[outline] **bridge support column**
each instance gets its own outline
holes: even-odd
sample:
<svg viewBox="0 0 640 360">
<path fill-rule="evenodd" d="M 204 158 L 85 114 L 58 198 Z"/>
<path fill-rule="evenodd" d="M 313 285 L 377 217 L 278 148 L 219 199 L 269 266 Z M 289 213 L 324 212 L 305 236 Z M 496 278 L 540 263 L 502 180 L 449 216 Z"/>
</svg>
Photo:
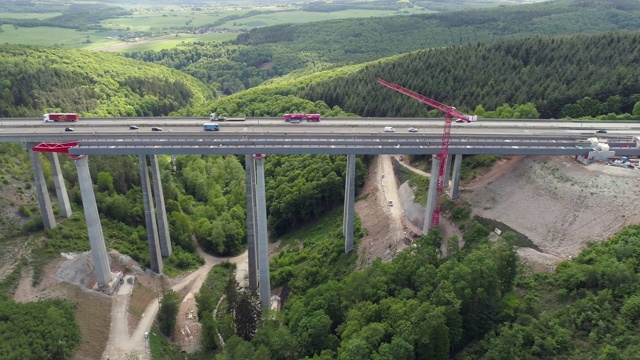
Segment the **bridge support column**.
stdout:
<svg viewBox="0 0 640 360">
<path fill-rule="evenodd" d="M 61 211 L 61 215 L 66 218 L 69 218 L 72 214 L 72 212 L 66 187 L 57 153 L 47 153 L 52 166 L 54 182 L 55 183 L 56 193 Z"/>
<path fill-rule="evenodd" d="M 343 233 L 345 240 L 345 253 L 349 253 L 353 250 L 354 236 L 354 224 L 355 212 L 354 208 L 355 186 L 355 154 L 347 154 L 347 166 L 345 180 L 345 192 L 343 222 Z"/>
<path fill-rule="evenodd" d="M 248 256 L 248 267 L 249 289 L 254 290 L 258 289 L 258 279 L 257 275 L 258 271 L 256 253 L 256 226 L 255 222 L 256 212 L 256 204 L 255 200 L 256 194 L 255 188 L 256 184 L 255 169 L 255 165 L 253 157 L 251 154 L 245 154 L 245 161 L 246 176 L 247 226 Z"/>
<path fill-rule="evenodd" d="M 151 193 L 150 179 L 148 169 L 146 155 L 139 155 L 141 178 L 141 184 L 144 206 L 145 218 L 150 254 L 150 265 L 152 271 L 159 274 L 162 273 L 163 266 L 156 222 L 153 200 Z"/>
<path fill-rule="evenodd" d="M 156 214 L 158 222 L 158 229 L 161 254 L 163 257 L 167 257 L 171 255 L 172 251 L 168 221 L 165 204 L 157 155 L 151 155 L 151 166 L 153 185 L 153 192 L 156 202 Z"/>
<path fill-rule="evenodd" d="M 90 175 L 87 155 L 73 160 L 77 170 L 84 212 L 88 231 L 95 274 L 97 278 L 99 287 L 109 284 L 111 274 L 110 265 L 107 253 L 100 219 L 95 197 L 92 181 Z"/>
<path fill-rule="evenodd" d="M 267 218 L 266 209 L 265 183 L 264 174 L 264 154 L 254 154 L 256 165 L 256 200 L 257 222 L 258 261 L 259 273 L 259 291 L 263 312 L 270 310 L 270 300 L 271 296 L 269 267 L 268 248 Z"/>
<path fill-rule="evenodd" d="M 432 164 L 431 173 L 427 198 L 423 228 L 423 234 L 426 236 L 431 228 L 431 222 L 432 216 L 436 206 L 437 201 L 437 181 L 439 170 L 440 162 L 438 154 L 432 156 Z"/>
<path fill-rule="evenodd" d="M 461 168 L 462 154 L 456 154 L 453 166 L 452 186 L 450 194 L 452 200 L 459 198 L 459 190 L 460 176 Z"/>
<path fill-rule="evenodd" d="M 444 181 L 443 186 L 445 189 L 449 188 L 451 171 L 452 159 L 453 156 L 450 154 L 448 154 L 446 160 L 444 177 Z"/>
<path fill-rule="evenodd" d="M 29 152 L 34 174 L 34 179 L 36 191 L 37 191 L 39 207 L 41 212 L 44 227 L 51 230 L 57 226 L 47 188 L 46 182 L 43 171 L 40 157 L 38 152 L 33 151 L 32 148 L 38 144 L 29 144 Z"/>
</svg>

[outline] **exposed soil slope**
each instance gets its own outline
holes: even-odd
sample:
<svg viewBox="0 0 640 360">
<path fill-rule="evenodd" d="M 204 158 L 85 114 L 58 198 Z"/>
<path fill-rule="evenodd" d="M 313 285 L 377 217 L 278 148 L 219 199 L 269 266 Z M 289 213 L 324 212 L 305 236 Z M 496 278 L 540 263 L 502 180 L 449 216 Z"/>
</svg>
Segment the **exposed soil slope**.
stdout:
<svg viewBox="0 0 640 360">
<path fill-rule="evenodd" d="M 547 254 L 556 256 L 558 260 L 574 257 L 590 242 L 597 242 L 605 240 L 627 225 L 640 222 L 640 200 L 636 193 L 640 180 L 640 172 L 599 164 L 583 165 L 568 157 L 533 156 L 527 157 L 518 156 L 495 165 L 494 170 L 470 183 L 462 192 L 461 198 L 472 204 L 475 214 L 500 221 L 527 236 Z M 526 258 L 533 256 L 532 251 L 520 252 Z M 543 263 L 549 263 L 549 256 L 540 257 Z"/>
</svg>

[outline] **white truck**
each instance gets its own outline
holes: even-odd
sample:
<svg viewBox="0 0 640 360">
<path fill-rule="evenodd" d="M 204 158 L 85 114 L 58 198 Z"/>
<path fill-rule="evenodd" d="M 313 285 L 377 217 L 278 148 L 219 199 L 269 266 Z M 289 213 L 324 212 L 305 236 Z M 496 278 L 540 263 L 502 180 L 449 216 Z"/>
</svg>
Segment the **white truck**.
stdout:
<svg viewBox="0 0 640 360">
<path fill-rule="evenodd" d="M 244 121 L 247 119 L 244 117 L 227 117 L 217 116 L 216 113 L 211 113 L 210 116 L 209 121 Z"/>
</svg>

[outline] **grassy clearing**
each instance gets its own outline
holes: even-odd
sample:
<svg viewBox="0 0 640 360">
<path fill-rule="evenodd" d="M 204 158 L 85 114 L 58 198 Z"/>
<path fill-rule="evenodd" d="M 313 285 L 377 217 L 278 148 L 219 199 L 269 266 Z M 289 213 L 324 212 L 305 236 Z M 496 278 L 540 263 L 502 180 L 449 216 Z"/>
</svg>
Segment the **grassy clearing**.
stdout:
<svg viewBox="0 0 640 360">
<path fill-rule="evenodd" d="M 27 263 L 26 259 L 22 258 L 13 268 L 9 274 L 0 280 L 0 292 L 12 293 L 16 288 L 20 280 L 21 274 L 22 274 L 22 270 L 26 267 Z"/>
<path fill-rule="evenodd" d="M 172 36 L 168 36 L 148 38 L 144 41 L 138 43 L 134 42 L 130 43 L 126 43 L 119 41 L 113 41 L 106 43 L 92 44 L 85 49 L 93 49 L 107 51 L 127 52 L 134 51 L 145 51 L 149 50 L 158 51 L 165 49 L 171 49 L 182 43 L 199 42 L 199 41 L 208 42 L 222 42 L 235 39 L 238 35 L 234 33 L 228 33 L 224 34 L 182 34 L 178 37 Z"/>
<path fill-rule="evenodd" d="M 0 43 L 18 44 L 44 46 L 62 46 L 68 48 L 83 48 L 90 44 L 98 42 L 106 42 L 106 36 L 101 36 L 95 31 L 79 31 L 72 29 L 68 29 L 49 27 L 38 27 L 28 28 L 18 27 L 17 29 L 12 25 L 3 25 L 2 28 L 4 31 L 0 33 Z M 91 41 L 91 43 L 86 42 Z"/>
<path fill-rule="evenodd" d="M 146 310 L 147 306 L 155 299 L 157 295 L 155 290 L 149 288 L 143 285 L 138 281 L 136 281 L 129 301 L 129 305 L 128 309 L 129 315 L 129 320 L 128 324 L 130 329 L 135 329 L 142 317 L 142 315 Z"/>
<path fill-rule="evenodd" d="M 492 230 L 492 231 L 497 228 L 503 233 L 508 231 L 516 234 L 516 245 L 519 247 L 527 247 L 532 248 L 538 251 L 543 252 L 540 248 L 534 244 L 532 240 L 525 235 L 517 231 L 505 224 L 499 221 L 478 216 L 474 216 L 474 219 L 485 226 Z"/>
<path fill-rule="evenodd" d="M 22 13 L 4 12 L 0 12 L 0 19 L 36 19 L 41 20 L 51 18 L 57 16 L 62 15 L 62 13 Z"/>
<path fill-rule="evenodd" d="M 399 180 L 401 184 L 408 181 L 410 186 L 414 191 L 415 196 L 414 203 L 424 204 L 426 203 L 428 190 L 429 186 L 429 182 L 430 178 L 417 174 L 403 166 L 399 164 L 395 158 L 392 158 L 392 161 L 395 175 Z"/>
<path fill-rule="evenodd" d="M 502 159 L 508 159 L 510 156 L 500 155 L 474 155 L 470 156 L 463 156 L 461 167 L 461 182 L 468 182 L 479 176 L 489 172 L 492 168 L 494 164 L 498 161 Z"/>
<path fill-rule="evenodd" d="M 270 265 L 272 286 L 278 287 L 287 283 L 293 288 L 303 291 L 332 279 L 341 279 L 354 270 L 357 258 L 354 253 L 344 254 L 344 238 L 342 234 L 342 206 L 334 209 L 314 223 L 308 224 L 280 238 L 279 254 L 271 260 Z M 354 228 L 354 247 L 356 248 L 364 232 L 357 216 Z"/>
<path fill-rule="evenodd" d="M 235 29 L 262 27 L 266 26 L 289 23 L 306 23 L 310 22 L 328 20 L 350 18 L 356 18 L 382 16 L 400 15 L 400 12 L 388 10 L 354 10 L 356 9 L 324 13 L 316 12 L 310 12 L 293 10 L 281 11 L 265 14 L 261 14 L 245 18 L 229 21 L 220 26 L 224 28 Z"/>
<path fill-rule="evenodd" d="M 112 303 L 110 297 L 91 291 L 84 291 L 78 287 L 70 284 L 63 283 L 59 285 L 66 295 L 62 296 L 74 304 L 76 319 L 81 332 L 82 338 L 74 359 L 100 359 L 102 354 L 106 348 L 109 337 L 111 312 Z"/>
<path fill-rule="evenodd" d="M 186 26 L 193 17 L 193 16 L 188 13 L 182 12 L 177 13 L 175 12 L 166 13 L 151 13 L 135 14 L 132 16 L 105 20 L 101 23 L 104 27 L 136 31 L 163 30 L 182 28 Z"/>
<path fill-rule="evenodd" d="M 136 43 L 125 43 L 114 38 L 122 34 L 122 31 L 78 31 L 71 29 L 67 29 L 47 27 L 21 28 L 16 29 L 11 25 L 4 25 L 0 34 L 0 43 L 19 44 L 39 46 L 58 46 L 79 49 L 112 51 L 159 50 L 172 48 L 183 42 L 194 42 L 198 41 L 213 42 L 222 42 L 235 39 L 238 35 L 234 33 L 216 34 L 181 34 L 178 38 L 174 35 L 146 38 L 144 42 Z"/>
</svg>

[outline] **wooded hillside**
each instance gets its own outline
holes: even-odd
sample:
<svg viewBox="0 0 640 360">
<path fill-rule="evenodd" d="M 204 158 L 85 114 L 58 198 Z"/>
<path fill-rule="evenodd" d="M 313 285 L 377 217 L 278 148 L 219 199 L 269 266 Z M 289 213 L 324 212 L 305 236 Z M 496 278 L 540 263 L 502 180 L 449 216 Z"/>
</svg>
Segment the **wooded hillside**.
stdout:
<svg viewBox="0 0 640 360">
<path fill-rule="evenodd" d="M 253 29 L 248 33 L 239 35 L 233 43 L 271 49 L 274 55 L 274 68 L 280 68 L 300 56 L 317 62 L 340 63 L 357 63 L 421 49 L 473 43 L 488 43 L 537 35 L 557 35 L 640 29 L 640 6 L 637 1 L 625 0 L 562 0 L 529 5 L 492 8 L 438 14 L 351 19 L 295 24 L 289 24 Z"/>
<path fill-rule="evenodd" d="M 376 82 L 378 77 L 472 113 L 479 105 L 488 110 L 493 110 L 507 103 L 512 105 L 532 102 L 539 112 L 541 118 L 558 118 L 566 116 L 595 116 L 611 113 L 640 115 L 639 107 L 634 113 L 634 105 L 640 101 L 640 68 L 636 67 L 640 59 L 640 31 L 557 37 L 535 37 L 507 41 L 491 45 L 467 45 L 449 48 L 425 50 L 368 63 L 330 70 L 299 78 L 290 77 L 215 101 L 200 110 L 193 110 L 204 116 L 207 108 L 234 109 L 250 116 L 260 114 L 258 104 L 273 103 L 284 96 L 304 98 L 310 104 L 321 102 L 328 108 L 337 109 L 363 116 L 389 116 L 426 117 L 430 115 L 427 108 L 417 101 L 397 94 Z M 574 112 L 575 103 L 594 103 L 597 108 Z"/>
<path fill-rule="evenodd" d="M 293 72 L 307 74 L 347 64 L 354 64 L 423 49 L 478 43 L 489 44 L 511 39 L 520 39 L 534 35 L 559 35 L 606 32 L 618 30 L 640 30 L 640 7 L 637 2 L 629 0 L 562 0 L 529 5 L 490 8 L 428 15 L 397 16 L 334 20 L 301 24 L 286 24 L 253 29 L 248 33 L 240 35 L 235 41 L 221 45 L 212 43 L 184 43 L 175 48 L 159 51 L 138 51 L 126 53 L 125 56 L 161 64 L 181 70 L 199 79 L 227 95 L 257 86 L 265 80 Z M 319 2 L 312 6 L 325 6 Z M 457 56 L 465 57 L 461 51 Z"/>
<path fill-rule="evenodd" d="M 552 38 L 539 36 L 526 39 L 511 40 L 491 45 L 467 45 L 453 48 L 426 50 L 403 56 L 392 62 L 386 62 L 365 67 L 361 71 L 323 83 L 315 82 L 298 95 L 311 100 L 323 100 L 330 106 L 339 106 L 345 110 L 364 116 L 426 116 L 425 107 L 417 101 L 397 95 L 376 83 L 376 79 L 380 77 L 447 104 L 472 112 L 480 104 L 492 110 L 504 103 L 515 104 L 534 103 L 542 118 L 560 118 L 564 106 L 587 96 L 605 102 L 609 97 L 618 95 L 623 98 L 618 111 L 631 113 L 640 93 L 640 69 L 637 65 L 640 60 L 640 32 L 617 32 L 598 35 L 578 35 Z"/>
<path fill-rule="evenodd" d="M 179 71 L 158 65 L 141 62 L 102 52 L 93 52 L 68 49 L 36 47 L 0 44 L 0 117 L 25 117 L 40 116 L 45 112 L 78 112 L 87 117 L 154 116 L 167 115 L 171 112 L 187 106 L 199 104 L 213 97 L 210 91 L 196 79 Z"/>
</svg>

